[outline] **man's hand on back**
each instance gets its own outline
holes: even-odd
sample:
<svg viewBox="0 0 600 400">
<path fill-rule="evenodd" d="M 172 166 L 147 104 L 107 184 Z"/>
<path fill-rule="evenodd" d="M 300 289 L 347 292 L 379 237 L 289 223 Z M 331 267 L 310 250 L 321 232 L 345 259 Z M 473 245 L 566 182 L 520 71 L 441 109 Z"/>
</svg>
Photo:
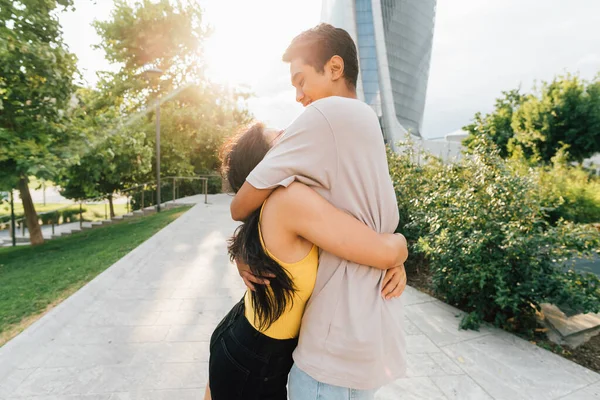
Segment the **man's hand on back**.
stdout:
<svg viewBox="0 0 600 400">
<path fill-rule="evenodd" d="M 257 290 L 254 285 L 256 284 L 261 285 L 269 285 L 270 281 L 265 278 L 273 278 L 276 276 L 271 274 L 263 276 L 258 276 L 253 274 L 249 266 L 242 261 L 236 260 L 236 264 L 239 274 L 243 280 L 247 288 L 253 291 Z"/>
<path fill-rule="evenodd" d="M 403 292 L 407 284 L 407 279 L 405 269 L 403 263 L 402 265 L 387 270 L 385 276 L 383 282 L 382 296 L 387 300 L 400 296 Z"/>
</svg>

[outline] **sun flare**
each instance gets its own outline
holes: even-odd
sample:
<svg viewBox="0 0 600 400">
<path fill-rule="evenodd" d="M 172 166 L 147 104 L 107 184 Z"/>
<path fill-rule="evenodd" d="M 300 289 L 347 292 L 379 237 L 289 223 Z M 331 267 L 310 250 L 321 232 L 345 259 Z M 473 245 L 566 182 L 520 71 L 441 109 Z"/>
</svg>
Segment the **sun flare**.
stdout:
<svg viewBox="0 0 600 400">
<path fill-rule="evenodd" d="M 290 23 L 290 18 L 294 18 L 289 6 L 294 3 L 278 0 L 261 0 L 257 1 L 237 0 L 229 1 L 208 1 L 204 3 L 208 25 L 214 30 L 205 45 L 205 54 L 207 65 L 207 76 L 213 81 L 234 86 L 243 85 L 253 87 L 272 76 L 273 68 L 282 69 L 281 56 L 292 38 L 302 30 L 308 28 L 305 21 L 302 27 L 295 23 Z M 274 14 L 281 18 L 273 18 Z"/>
</svg>

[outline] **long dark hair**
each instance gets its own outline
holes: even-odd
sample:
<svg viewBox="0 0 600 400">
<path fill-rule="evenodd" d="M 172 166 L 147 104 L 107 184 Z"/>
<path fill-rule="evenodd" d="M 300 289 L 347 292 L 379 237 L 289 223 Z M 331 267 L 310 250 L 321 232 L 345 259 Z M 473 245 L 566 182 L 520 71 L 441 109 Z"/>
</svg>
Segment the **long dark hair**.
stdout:
<svg viewBox="0 0 600 400">
<path fill-rule="evenodd" d="M 293 282 L 285 269 L 266 254 L 262 246 L 259 234 L 260 209 L 253 212 L 237 229 L 229 240 L 228 252 L 232 261 L 241 260 L 249 266 L 253 274 L 260 276 L 267 274 L 273 274 L 276 278 L 269 278 L 270 286 L 255 285 L 256 290 L 250 292 L 255 312 L 255 323 L 260 330 L 265 330 L 283 314 L 289 304 L 293 303 L 293 296 L 296 290 Z M 235 136 L 226 143 L 221 151 L 222 171 L 228 182 L 231 189 L 236 193 L 241 187 L 250 173 L 264 157 L 271 147 L 264 135 L 264 125 L 257 123 L 240 134 Z"/>
</svg>

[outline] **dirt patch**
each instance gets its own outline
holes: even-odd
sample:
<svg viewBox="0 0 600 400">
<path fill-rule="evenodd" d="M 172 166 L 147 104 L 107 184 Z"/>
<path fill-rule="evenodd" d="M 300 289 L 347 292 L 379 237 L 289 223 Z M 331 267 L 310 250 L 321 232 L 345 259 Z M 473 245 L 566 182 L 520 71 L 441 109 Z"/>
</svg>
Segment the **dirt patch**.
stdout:
<svg viewBox="0 0 600 400">
<path fill-rule="evenodd" d="M 432 285 L 431 276 L 426 260 L 418 254 L 416 255 L 412 255 L 407 261 L 405 265 L 408 285 L 409 285 L 423 292 L 435 297 L 431 289 Z"/>
<path fill-rule="evenodd" d="M 594 371 L 600 374 L 600 335 L 597 335 L 589 341 L 575 349 L 569 348 L 571 347 L 557 345 L 546 339 L 540 339 L 536 344 L 541 347 L 572 361 L 578 364 Z"/>
</svg>

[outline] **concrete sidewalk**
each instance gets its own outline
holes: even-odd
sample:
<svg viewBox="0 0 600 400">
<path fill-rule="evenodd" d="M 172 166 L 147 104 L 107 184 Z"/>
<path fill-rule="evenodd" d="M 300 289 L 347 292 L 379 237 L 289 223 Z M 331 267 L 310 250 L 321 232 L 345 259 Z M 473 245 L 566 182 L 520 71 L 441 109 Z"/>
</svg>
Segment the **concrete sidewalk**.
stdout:
<svg viewBox="0 0 600 400">
<path fill-rule="evenodd" d="M 226 240 L 236 226 L 229 218 L 229 195 L 216 195 L 209 198 L 210 205 L 199 204 L 118 262 L 0 349 L 0 399 L 58 400 L 63 399 L 108 400 L 181 400 L 202 399 L 207 377 L 208 340 L 216 323 L 243 294 L 245 288 L 226 255 Z M 376 397 L 381 400 L 412 399 L 600 399 L 600 375 L 499 330 L 486 328 L 478 332 L 458 330 L 457 310 L 408 287 L 405 296 L 408 355 L 408 376 L 382 389 Z"/>
</svg>

